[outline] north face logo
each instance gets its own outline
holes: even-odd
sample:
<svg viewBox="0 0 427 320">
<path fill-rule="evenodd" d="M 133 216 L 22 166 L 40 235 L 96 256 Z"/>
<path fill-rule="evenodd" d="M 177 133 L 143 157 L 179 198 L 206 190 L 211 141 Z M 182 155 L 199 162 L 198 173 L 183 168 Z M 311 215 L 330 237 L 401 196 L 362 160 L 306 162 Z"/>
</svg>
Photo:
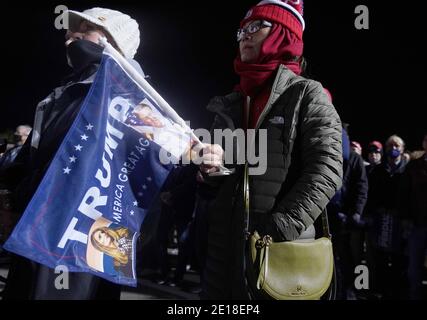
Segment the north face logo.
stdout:
<svg viewBox="0 0 427 320">
<path fill-rule="evenodd" d="M 274 118 L 269 119 L 270 123 L 275 124 L 284 124 L 284 117 L 279 116 L 275 116 Z"/>
</svg>

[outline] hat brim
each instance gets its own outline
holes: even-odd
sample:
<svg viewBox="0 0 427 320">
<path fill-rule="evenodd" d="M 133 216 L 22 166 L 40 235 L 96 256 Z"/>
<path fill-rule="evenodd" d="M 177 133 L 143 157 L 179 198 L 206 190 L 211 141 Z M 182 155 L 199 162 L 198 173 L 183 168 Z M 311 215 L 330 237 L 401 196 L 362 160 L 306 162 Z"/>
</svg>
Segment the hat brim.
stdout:
<svg viewBox="0 0 427 320">
<path fill-rule="evenodd" d="M 89 22 L 101 28 L 102 30 L 109 39 L 111 45 L 119 49 L 120 53 L 122 50 L 117 44 L 114 38 L 109 31 L 107 27 L 103 22 L 98 19 L 86 14 L 79 12 L 71 10 L 67 10 L 62 14 L 68 14 L 68 30 L 72 32 L 78 32 L 81 24 L 84 20 L 85 21 Z"/>
<path fill-rule="evenodd" d="M 107 32 L 106 27 L 102 21 L 91 16 L 77 11 L 69 10 L 64 12 L 64 15 L 68 14 L 68 24 L 69 28 L 68 28 L 71 32 L 75 32 L 79 30 L 80 26 L 80 25 L 83 21 L 87 21 L 95 25 L 100 27 Z"/>
</svg>

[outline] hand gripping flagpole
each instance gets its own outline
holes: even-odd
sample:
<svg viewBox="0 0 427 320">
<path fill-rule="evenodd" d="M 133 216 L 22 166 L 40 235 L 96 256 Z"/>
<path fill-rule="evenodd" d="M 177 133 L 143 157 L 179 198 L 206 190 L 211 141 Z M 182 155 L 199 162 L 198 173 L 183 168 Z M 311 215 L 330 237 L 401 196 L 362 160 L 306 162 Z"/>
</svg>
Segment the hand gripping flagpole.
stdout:
<svg viewBox="0 0 427 320">
<path fill-rule="evenodd" d="M 162 111 L 166 113 L 172 120 L 178 124 L 184 129 L 186 133 L 189 133 L 192 139 L 199 145 L 200 143 L 202 150 L 205 146 L 186 123 L 176 112 L 156 91 L 144 78 L 113 46 L 107 41 L 106 37 L 101 37 L 100 42 L 104 47 L 106 52 L 114 58 L 121 66 L 132 78 L 135 82 L 157 102 Z M 219 168 L 219 172 L 214 173 L 209 175 L 229 175 L 234 172 L 220 164 Z"/>
</svg>

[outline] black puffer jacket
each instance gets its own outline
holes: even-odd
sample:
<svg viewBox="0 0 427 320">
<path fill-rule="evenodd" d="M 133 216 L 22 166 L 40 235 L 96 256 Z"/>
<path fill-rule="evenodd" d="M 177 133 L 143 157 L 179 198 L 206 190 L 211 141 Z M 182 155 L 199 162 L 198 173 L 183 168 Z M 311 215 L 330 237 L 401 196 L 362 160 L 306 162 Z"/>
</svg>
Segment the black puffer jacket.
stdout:
<svg viewBox="0 0 427 320">
<path fill-rule="evenodd" d="M 249 176 L 250 204 L 250 230 L 257 230 L 263 234 L 270 234 L 276 241 L 295 240 L 318 217 L 337 190 L 341 187 L 342 169 L 341 125 L 339 117 L 319 83 L 297 76 L 282 65 L 278 71 L 269 101 L 258 122 L 257 129 L 267 129 L 267 167 L 264 174 Z M 210 206 L 209 219 L 208 245 L 203 298 L 247 298 L 244 269 L 245 235 L 245 221 L 243 191 L 243 166 L 237 166 L 235 174 L 222 179 L 217 191 L 217 196 Z M 242 113 L 243 97 L 238 93 L 233 93 L 227 96 L 214 98 L 207 108 L 217 113 L 213 128 L 242 128 Z M 255 150 L 259 150 L 257 137 Z"/>
<path fill-rule="evenodd" d="M 348 216 L 348 221 L 351 221 L 351 217 L 355 214 L 362 214 L 364 211 L 368 196 L 368 179 L 363 159 L 360 155 L 353 151 L 350 151 L 349 158 L 344 160 L 344 164 L 342 188 L 336 194 L 328 205 L 328 211 L 330 219 L 330 223 L 334 225 L 336 231 L 339 229 L 340 223 L 337 216 L 333 214 L 342 213 Z"/>
</svg>

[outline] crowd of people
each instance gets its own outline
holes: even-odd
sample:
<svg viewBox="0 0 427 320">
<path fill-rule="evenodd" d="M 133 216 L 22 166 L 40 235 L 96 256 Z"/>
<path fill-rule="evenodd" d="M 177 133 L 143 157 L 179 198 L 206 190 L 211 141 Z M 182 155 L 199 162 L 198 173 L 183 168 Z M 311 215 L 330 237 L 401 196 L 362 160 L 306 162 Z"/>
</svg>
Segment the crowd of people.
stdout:
<svg viewBox="0 0 427 320">
<path fill-rule="evenodd" d="M 229 95 L 212 98 L 206 109 L 216 114 L 212 129 L 239 129 L 256 131 L 253 150 L 260 150 L 259 131 L 267 130 L 267 166 L 262 174 L 251 174 L 250 164 L 224 163 L 224 146 L 210 143 L 203 148 L 202 164 L 178 167 L 173 171 L 160 196 L 160 214 L 157 231 L 157 253 L 158 283 L 175 286 L 181 284 L 188 265 L 192 260 L 201 275 L 201 299 L 261 299 L 265 297 L 250 282 L 247 276 L 248 265 L 246 246 L 248 235 L 256 232 L 276 242 L 315 239 L 319 231 L 319 216 L 326 211 L 329 216 L 335 259 L 337 299 L 356 299 L 366 294 L 355 287 L 355 267 L 361 264 L 369 266 L 369 296 L 382 299 L 397 298 L 423 298 L 422 284 L 427 237 L 426 189 L 427 135 L 423 141 L 424 152 L 416 159 L 405 156 L 405 144 L 399 136 L 393 135 L 383 143 L 374 141 L 368 145 L 367 162 L 361 157 L 362 146 L 349 138 L 348 129 L 342 122 L 332 103 L 332 96 L 319 82 L 304 77 L 303 34 L 305 27 L 302 1 L 263 0 L 251 8 L 240 22 L 237 36 L 238 52 L 234 61 L 234 70 L 240 81 Z M 111 9 L 93 8 L 83 12 L 69 11 L 70 27 L 66 34 L 67 57 L 73 71 L 63 84 L 37 106 L 34 129 L 10 163 L 11 151 L 5 152 L 0 161 L 12 164 L 13 172 L 7 167 L 2 168 L 1 183 L 12 192 L 14 211 L 22 213 L 38 186 L 62 140 L 76 116 L 100 65 L 103 49 L 98 40 L 104 36 L 131 64 L 139 45 L 139 31 L 137 22 L 127 15 Z M 120 295 L 120 287 L 91 274 L 73 273 L 70 278 L 70 291 L 57 291 L 53 286 L 55 275 L 52 269 L 13 254 L 4 297 L 8 299 L 114 299 Z M 172 230 L 176 234 L 179 252 L 175 270 L 172 274 L 167 252 Z M 224 165 L 229 167 L 231 175 L 219 175 Z"/>
<path fill-rule="evenodd" d="M 339 297 L 343 299 L 354 299 L 358 296 L 389 299 L 425 299 L 425 287 L 423 290 L 422 281 L 426 275 L 426 243 L 425 238 L 426 220 L 427 146 L 427 134 L 423 137 L 421 150 L 413 152 L 406 151 L 404 140 L 396 135 L 392 135 L 383 143 L 374 140 L 367 145 L 366 156 L 367 162 L 362 156 L 362 147 L 360 143 L 343 138 L 344 169 L 343 186 L 328 206 L 331 223 L 340 284 Z M 356 276 L 355 267 L 361 264 L 367 265 L 369 273 L 369 290 L 357 290 L 354 285 Z"/>
</svg>

